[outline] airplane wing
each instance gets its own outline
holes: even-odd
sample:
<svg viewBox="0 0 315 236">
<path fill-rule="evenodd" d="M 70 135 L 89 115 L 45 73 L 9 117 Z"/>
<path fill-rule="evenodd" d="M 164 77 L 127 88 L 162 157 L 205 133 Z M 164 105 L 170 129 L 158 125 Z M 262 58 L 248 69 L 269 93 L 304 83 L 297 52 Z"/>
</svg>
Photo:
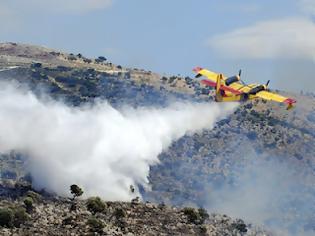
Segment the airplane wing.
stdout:
<svg viewBox="0 0 315 236">
<path fill-rule="evenodd" d="M 241 93 L 247 93 L 253 88 L 257 86 L 256 84 L 248 84 L 250 85 L 243 84 L 239 82 L 235 82 L 231 84 L 230 83 L 229 87 L 240 92 Z"/>
<path fill-rule="evenodd" d="M 278 102 L 285 103 L 289 106 L 287 108 L 288 110 L 292 108 L 293 108 L 293 104 L 296 103 L 296 100 L 279 95 L 268 91 L 261 91 L 257 93 L 256 92 L 256 96 L 267 100 L 270 100 Z"/>
<path fill-rule="evenodd" d="M 208 79 L 201 80 L 201 84 L 202 83 L 208 86 L 215 87 L 216 87 L 217 79 L 219 75 L 219 74 L 200 67 L 197 67 L 192 70 L 197 73 L 196 78 L 198 78 L 202 76 L 204 76 Z M 239 91 L 238 90 L 222 84 L 220 87 L 221 90 L 227 91 L 233 94 L 239 94 L 243 93 Z M 226 79 L 222 74 L 223 80 L 225 80 Z"/>
<path fill-rule="evenodd" d="M 233 94 L 237 94 L 248 93 L 249 91 L 257 86 L 257 84 L 244 84 L 238 81 L 236 82 L 234 82 L 228 85 L 221 85 L 220 89 L 227 91 Z M 217 77 L 218 79 L 219 74 L 200 67 L 196 67 L 192 70 L 197 73 L 196 78 L 198 78 L 202 76 L 204 76 L 208 79 L 204 80 L 201 80 L 201 83 L 205 84 L 212 87 L 216 87 Z M 222 78 L 224 82 L 227 78 L 222 75 Z"/>
<path fill-rule="evenodd" d="M 217 77 L 220 75 L 216 73 L 202 68 L 201 67 L 197 67 L 192 70 L 197 73 L 196 78 L 198 78 L 202 76 L 208 77 L 206 78 L 211 81 L 216 83 L 217 79 Z"/>
</svg>

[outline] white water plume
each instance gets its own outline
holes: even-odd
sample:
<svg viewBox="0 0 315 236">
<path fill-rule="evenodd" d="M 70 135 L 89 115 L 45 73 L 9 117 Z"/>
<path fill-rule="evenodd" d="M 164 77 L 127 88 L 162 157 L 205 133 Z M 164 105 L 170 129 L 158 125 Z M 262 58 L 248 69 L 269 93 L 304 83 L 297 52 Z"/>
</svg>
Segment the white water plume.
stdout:
<svg viewBox="0 0 315 236">
<path fill-rule="evenodd" d="M 39 189 L 43 188 L 61 195 L 68 195 L 70 184 L 77 184 L 84 189 L 85 197 L 94 195 L 98 195 L 107 200 L 129 200 L 134 196 L 129 191 L 129 185 L 148 184 L 149 167 L 159 162 L 158 155 L 174 141 L 186 134 L 212 128 L 215 122 L 232 112 L 237 105 L 233 104 L 200 103 L 182 102 L 173 104 L 165 108 L 144 107 L 135 109 L 128 107 L 119 110 L 115 109 L 105 101 L 99 101 L 92 105 L 80 107 L 70 107 L 61 102 L 56 102 L 49 98 L 39 99 L 31 92 L 25 90 L 17 89 L 11 85 L 0 84 L 0 152 L 4 153 L 13 150 L 23 153 L 27 156 L 27 166 L 33 178 L 34 187 Z"/>
</svg>

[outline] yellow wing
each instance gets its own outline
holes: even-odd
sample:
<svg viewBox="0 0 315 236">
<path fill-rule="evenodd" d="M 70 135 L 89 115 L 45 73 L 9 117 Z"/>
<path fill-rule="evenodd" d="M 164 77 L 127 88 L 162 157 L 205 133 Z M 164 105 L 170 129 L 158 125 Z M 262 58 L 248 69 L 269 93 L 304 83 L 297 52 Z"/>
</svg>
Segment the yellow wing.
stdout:
<svg viewBox="0 0 315 236">
<path fill-rule="evenodd" d="M 283 102 L 289 98 L 287 98 L 285 97 L 277 94 L 266 91 L 263 91 L 259 92 L 255 95 L 257 96 L 264 99 L 268 100 L 272 100 L 278 102 Z"/>
<path fill-rule="evenodd" d="M 193 71 L 197 73 L 197 77 L 203 76 L 207 77 L 207 79 L 215 83 L 216 83 L 217 79 L 219 74 L 215 72 L 209 71 L 209 70 L 198 67 L 194 68 Z M 254 84 L 245 85 L 239 82 L 235 82 L 227 86 L 229 87 L 233 90 L 238 91 L 242 93 L 246 93 L 250 91 L 250 90 L 258 85 Z M 223 81 L 227 80 L 226 79 L 226 78 L 223 74 L 222 77 Z"/>
<path fill-rule="evenodd" d="M 261 91 L 257 93 L 256 92 L 256 96 L 267 100 L 272 100 L 278 102 L 282 102 L 288 104 L 287 110 L 293 108 L 293 104 L 296 103 L 296 100 L 282 96 L 281 95 L 266 91 Z"/>
<path fill-rule="evenodd" d="M 257 84 L 248 84 L 250 85 L 243 84 L 239 82 L 235 82 L 231 84 L 228 86 L 243 93 L 247 93 L 253 88 L 257 86 Z"/>
<path fill-rule="evenodd" d="M 197 76 L 196 77 L 204 76 L 206 77 L 213 82 L 216 82 L 219 74 L 199 67 L 197 67 L 192 70 L 197 73 Z M 223 75 L 223 80 L 225 79 Z"/>
</svg>

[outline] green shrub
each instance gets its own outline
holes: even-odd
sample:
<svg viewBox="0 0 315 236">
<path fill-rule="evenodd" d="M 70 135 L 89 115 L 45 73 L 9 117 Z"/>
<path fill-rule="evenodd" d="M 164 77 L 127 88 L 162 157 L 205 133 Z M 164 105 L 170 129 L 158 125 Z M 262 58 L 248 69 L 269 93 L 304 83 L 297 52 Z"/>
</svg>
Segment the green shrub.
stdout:
<svg viewBox="0 0 315 236">
<path fill-rule="evenodd" d="M 189 222 L 192 223 L 196 224 L 198 222 L 199 216 L 198 212 L 193 208 L 187 207 L 183 209 L 183 213 L 187 216 Z"/>
<path fill-rule="evenodd" d="M 13 223 L 15 227 L 20 227 L 20 225 L 25 223 L 28 219 L 29 218 L 26 212 L 25 208 L 21 207 L 18 207 L 13 210 L 14 216 Z"/>
<path fill-rule="evenodd" d="M 138 204 L 140 202 L 140 198 L 138 196 L 133 199 L 131 201 L 132 204 Z"/>
<path fill-rule="evenodd" d="M 171 76 L 169 79 L 168 83 L 172 83 L 178 78 L 175 76 Z"/>
<path fill-rule="evenodd" d="M 158 204 L 158 208 L 161 209 L 165 209 L 166 207 L 165 203 L 163 202 L 162 202 Z"/>
<path fill-rule="evenodd" d="M 0 208 L 0 226 L 7 227 L 13 227 L 13 223 L 14 215 L 12 210 L 7 208 Z"/>
<path fill-rule="evenodd" d="M 91 63 L 93 61 L 91 59 L 85 58 L 82 60 L 86 63 Z"/>
<path fill-rule="evenodd" d="M 28 219 L 29 218 L 26 212 L 24 207 L 17 207 L 12 209 L 8 208 L 1 208 L 0 211 L 0 226 L 7 227 L 11 227 L 15 226 L 16 227 L 20 227 L 20 225 L 25 223 Z"/>
<path fill-rule="evenodd" d="M 102 221 L 93 216 L 89 218 L 87 222 L 88 226 L 89 226 L 91 231 L 94 232 L 102 233 L 103 232 L 104 224 Z"/>
<path fill-rule="evenodd" d="M 209 215 L 207 211 L 203 208 L 199 208 L 198 211 L 198 213 L 200 218 L 200 222 L 202 225 L 205 221 L 206 220 L 209 218 Z"/>
<path fill-rule="evenodd" d="M 70 211 L 76 211 L 78 207 L 77 203 L 76 202 L 72 202 L 69 208 Z"/>
<path fill-rule="evenodd" d="M 119 208 L 115 209 L 115 210 L 113 214 L 115 217 L 115 218 L 119 220 L 120 219 L 125 217 L 126 215 L 125 211 L 123 209 Z"/>
<path fill-rule="evenodd" d="M 106 206 L 106 204 L 98 197 L 92 197 L 88 199 L 86 203 L 87 209 L 94 214 L 98 213 L 99 212 L 103 212 L 105 210 Z"/>
<path fill-rule="evenodd" d="M 76 56 L 71 53 L 72 54 L 68 54 L 70 55 L 66 58 L 71 61 L 77 60 Z"/>
<path fill-rule="evenodd" d="M 164 76 L 160 79 L 164 82 L 165 82 L 169 79 L 168 78 Z"/>
<path fill-rule="evenodd" d="M 73 216 L 69 216 L 69 217 L 64 218 L 62 222 L 63 225 L 72 225 L 73 224 L 75 219 L 74 218 Z"/>
<path fill-rule="evenodd" d="M 200 235 L 208 235 L 207 232 L 207 227 L 205 225 L 201 225 L 199 229 L 200 231 Z"/>
<path fill-rule="evenodd" d="M 26 197 L 28 197 L 32 199 L 34 203 L 35 202 L 40 202 L 42 197 L 41 196 L 41 195 L 33 191 L 29 191 L 26 193 Z"/>
<path fill-rule="evenodd" d="M 70 186 L 70 190 L 72 195 L 73 195 L 73 199 L 75 199 L 77 197 L 81 196 L 83 194 L 83 190 L 77 185 L 74 184 Z"/>
<path fill-rule="evenodd" d="M 193 208 L 187 207 L 183 209 L 183 213 L 187 216 L 188 220 L 191 223 L 198 224 L 202 224 L 206 221 L 205 220 L 209 218 L 209 214 L 207 212 L 204 208 L 200 208 L 197 210 Z"/>
<path fill-rule="evenodd" d="M 231 226 L 236 229 L 242 233 L 246 233 L 248 231 L 247 228 L 246 224 L 241 220 L 238 221 L 233 223 L 232 224 Z"/>
<path fill-rule="evenodd" d="M 125 220 L 126 214 L 126 212 L 121 208 L 116 208 L 113 214 L 114 217 L 115 215 L 115 225 L 119 227 L 124 231 L 127 225 L 126 218 Z"/>
<path fill-rule="evenodd" d="M 32 211 L 33 209 L 33 199 L 30 197 L 26 197 L 24 200 L 24 204 L 26 208 L 26 210 L 28 213 Z"/>
</svg>

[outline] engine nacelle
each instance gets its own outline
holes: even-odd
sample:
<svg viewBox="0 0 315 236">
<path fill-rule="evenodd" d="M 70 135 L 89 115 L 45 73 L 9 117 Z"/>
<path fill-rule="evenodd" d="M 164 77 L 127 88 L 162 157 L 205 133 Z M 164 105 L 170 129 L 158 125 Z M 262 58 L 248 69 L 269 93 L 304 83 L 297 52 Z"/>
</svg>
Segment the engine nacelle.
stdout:
<svg viewBox="0 0 315 236">
<path fill-rule="evenodd" d="M 259 92 L 262 91 L 266 90 L 266 86 L 264 85 L 259 85 L 251 89 L 248 93 L 249 94 L 254 95 Z"/>
<path fill-rule="evenodd" d="M 240 80 L 240 77 L 237 75 L 229 77 L 225 80 L 225 84 L 228 86 L 231 84 Z"/>
</svg>

